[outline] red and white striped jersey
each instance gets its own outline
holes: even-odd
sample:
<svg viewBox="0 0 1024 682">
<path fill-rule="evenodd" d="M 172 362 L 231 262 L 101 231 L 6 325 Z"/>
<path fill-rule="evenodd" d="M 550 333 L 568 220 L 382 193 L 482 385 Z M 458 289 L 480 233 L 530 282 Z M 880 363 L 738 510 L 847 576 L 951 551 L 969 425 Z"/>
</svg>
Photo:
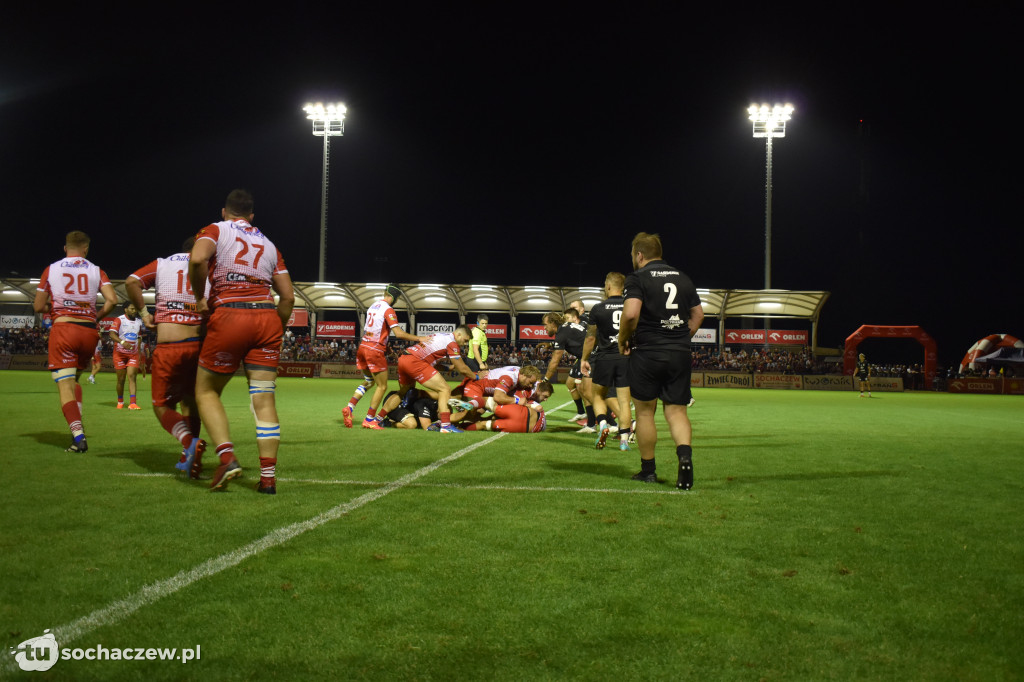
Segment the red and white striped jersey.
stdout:
<svg viewBox="0 0 1024 682">
<path fill-rule="evenodd" d="M 223 221 L 206 226 L 196 236 L 197 241 L 208 239 L 216 243 L 216 252 L 210 263 L 209 278 L 211 285 L 208 299 L 211 307 L 230 302 L 274 302 L 271 293 L 273 275 L 287 273 L 283 257 L 272 242 L 256 228 L 243 219 L 232 221 Z"/>
<path fill-rule="evenodd" d="M 134 320 L 129 319 L 126 315 L 122 315 L 115 320 L 109 331 L 116 331 L 120 341 L 124 341 L 126 345 L 121 345 L 115 346 L 115 351 L 126 353 L 136 352 L 139 348 L 140 336 L 143 323 L 139 316 Z"/>
<path fill-rule="evenodd" d="M 496 389 L 499 389 L 507 395 L 512 396 L 518 384 L 520 370 L 520 366 L 508 366 L 499 368 L 488 370 L 486 376 L 481 376 L 481 378 L 475 382 L 483 388 L 484 395 L 493 396 Z"/>
<path fill-rule="evenodd" d="M 386 350 L 390 329 L 398 324 L 397 314 L 391 306 L 382 299 L 376 302 L 367 309 L 366 318 L 361 344 L 380 350 Z"/>
<path fill-rule="evenodd" d="M 96 322 L 96 300 L 101 287 L 111 283 L 105 272 L 85 258 L 76 256 L 65 258 L 50 265 L 43 272 L 37 290 L 48 294 L 52 301 L 52 310 L 50 314 L 53 319 L 63 316 L 73 317 L 86 321 Z"/>
<path fill-rule="evenodd" d="M 423 361 L 433 365 L 442 358 L 447 357 L 451 359 L 461 359 L 461 352 L 453 333 L 439 333 L 429 336 L 428 341 L 418 343 L 408 348 L 406 352 Z"/>
<path fill-rule="evenodd" d="M 196 311 L 196 303 L 189 281 L 188 272 L 190 253 L 178 253 L 166 258 L 158 258 L 130 275 L 140 281 L 143 289 L 148 289 L 155 286 L 156 300 L 156 311 L 154 317 L 156 323 L 173 323 L 196 326 L 201 324 L 202 318 Z M 205 294 L 208 296 L 211 284 L 207 281 Z"/>
</svg>

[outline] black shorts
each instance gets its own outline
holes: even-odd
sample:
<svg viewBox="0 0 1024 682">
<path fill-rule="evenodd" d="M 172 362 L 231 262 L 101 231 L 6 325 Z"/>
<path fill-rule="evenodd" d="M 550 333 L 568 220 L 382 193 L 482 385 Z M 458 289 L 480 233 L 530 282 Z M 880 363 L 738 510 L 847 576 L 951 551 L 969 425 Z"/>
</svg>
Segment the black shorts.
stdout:
<svg viewBox="0 0 1024 682">
<path fill-rule="evenodd" d="M 858 377 L 859 381 L 866 382 L 868 381 L 868 375 L 866 374 L 859 374 Z"/>
<path fill-rule="evenodd" d="M 410 408 L 411 412 L 418 418 L 422 418 L 434 421 L 438 419 L 438 406 L 437 401 L 427 398 L 421 398 L 413 402 Z"/>
<path fill-rule="evenodd" d="M 574 362 L 570 368 L 569 373 L 569 377 L 575 379 L 582 379 L 581 361 L 578 357 Z"/>
<path fill-rule="evenodd" d="M 475 358 L 464 358 L 467 365 L 474 373 L 478 373 L 480 370 L 480 366 Z"/>
<path fill-rule="evenodd" d="M 690 350 L 644 349 L 636 349 L 629 356 L 629 385 L 632 397 L 637 400 L 646 401 L 661 399 L 665 404 L 687 405 L 692 397 L 691 392 L 692 355 Z"/>
<path fill-rule="evenodd" d="M 387 413 L 386 418 L 396 424 L 401 423 L 409 417 L 413 416 L 413 413 L 407 409 L 402 407 L 398 407 Z"/>
<path fill-rule="evenodd" d="M 629 357 L 615 353 L 604 353 L 591 356 L 591 378 L 594 384 L 608 388 L 629 388 Z"/>
</svg>

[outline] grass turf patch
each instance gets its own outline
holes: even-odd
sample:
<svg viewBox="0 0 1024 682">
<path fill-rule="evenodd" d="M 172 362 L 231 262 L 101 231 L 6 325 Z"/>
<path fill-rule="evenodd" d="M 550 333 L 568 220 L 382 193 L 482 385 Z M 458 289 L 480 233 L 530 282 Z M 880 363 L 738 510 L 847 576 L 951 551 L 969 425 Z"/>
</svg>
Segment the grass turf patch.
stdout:
<svg viewBox="0 0 1024 682">
<path fill-rule="evenodd" d="M 664 486 L 629 481 L 639 462 L 637 451 L 593 450 L 593 439 L 566 426 L 570 408 L 552 413 L 548 433 L 502 436 L 321 525 L 172 592 L 61 647 L 202 647 L 202 659 L 190 663 L 58 661 L 51 674 L 79 679 L 250 679 L 256 677 L 379 679 L 677 679 L 685 676 L 720 679 L 1013 679 L 1022 668 L 1024 552 L 1021 529 L 1023 404 L 1018 398 L 910 393 L 858 399 L 855 393 L 729 390 L 699 390 L 693 417 L 696 484 L 692 493 L 674 491 L 674 447 L 662 422 L 657 460 Z M 225 394 L 239 458 L 248 475 L 222 495 L 171 475 L 179 449 L 149 411 L 115 411 L 112 375 L 84 388 L 88 454 L 62 453 L 69 440 L 52 384 L 44 373 L 0 372 L 9 447 L 3 461 L 0 612 L 9 648 L 287 527 L 351 503 L 494 434 L 440 434 L 341 428 L 339 413 L 355 385 L 352 381 L 279 379 L 282 438 L 277 497 L 256 495 L 257 454 L 243 380 L 233 380 Z M 564 388 L 548 404 L 565 403 Z"/>
</svg>

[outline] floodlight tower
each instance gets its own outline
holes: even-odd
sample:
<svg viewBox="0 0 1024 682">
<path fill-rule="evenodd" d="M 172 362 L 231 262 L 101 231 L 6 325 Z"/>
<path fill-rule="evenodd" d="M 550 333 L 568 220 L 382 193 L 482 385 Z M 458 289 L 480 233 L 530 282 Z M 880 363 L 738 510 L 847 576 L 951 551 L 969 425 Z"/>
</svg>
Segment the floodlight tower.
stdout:
<svg viewBox="0 0 1024 682">
<path fill-rule="evenodd" d="M 304 108 L 308 119 L 312 120 L 312 132 L 314 136 L 322 136 L 324 140 L 323 151 L 323 164 L 321 210 L 320 241 L 320 254 L 318 276 L 318 282 L 325 282 L 326 229 L 327 219 L 330 137 L 343 135 L 345 114 L 347 110 L 344 104 L 338 103 L 326 104 L 307 104 Z"/>
<path fill-rule="evenodd" d="M 765 230 L 765 272 L 764 289 L 771 289 L 771 232 L 772 210 L 772 139 L 785 137 L 786 124 L 794 110 L 791 105 L 776 105 L 770 108 L 767 104 L 756 105 L 752 103 L 748 109 L 749 118 L 753 123 L 753 138 L 766 138 L 766 207 Z"/>
</svg>

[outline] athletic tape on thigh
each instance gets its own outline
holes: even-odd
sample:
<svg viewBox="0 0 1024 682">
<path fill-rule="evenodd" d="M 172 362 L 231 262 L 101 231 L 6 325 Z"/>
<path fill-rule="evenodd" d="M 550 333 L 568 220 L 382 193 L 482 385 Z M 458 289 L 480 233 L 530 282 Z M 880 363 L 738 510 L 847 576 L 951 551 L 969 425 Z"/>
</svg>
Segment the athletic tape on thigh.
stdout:
<svg viewBox="0 0 1024 682">
<path fill-rule="evenodd" d="M 280 440 L 280 424 L 278 423 L 267 422 L 256 420 L 257 440 L 270 439 Z"/>
<path fill-rule="evenodd" d="M 74 379 L 76 375 L 76 369 L 72 367 L 73 368 L 63 368 L 51 371 L 54 382 L 58 382 L 67 379 Z"/>
</svg>

